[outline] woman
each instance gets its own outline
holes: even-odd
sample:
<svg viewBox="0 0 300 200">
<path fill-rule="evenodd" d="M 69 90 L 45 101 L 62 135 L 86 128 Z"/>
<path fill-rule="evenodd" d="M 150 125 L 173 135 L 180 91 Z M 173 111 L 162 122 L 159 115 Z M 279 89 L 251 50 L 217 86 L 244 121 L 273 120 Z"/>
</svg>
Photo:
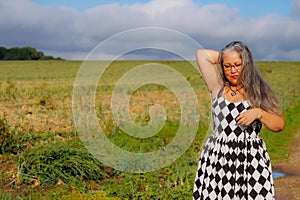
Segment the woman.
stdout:
<svg viewBox="0 0 300 200">
<path fill-rule="evenodd" d="M 283 130 L 284 126 L 284 120 L 278 106 L 276 98 L 268 85 L 263 79 L 253 60 L 252 54 L 248 48 L 243 42 L 235 41 L 229 44 L 219 52 L 211 50 L 198 50 L 196 54 L 197 62 L 212 98 L 213 129 L 213 133 L 208 139 L 205 144 L 201 154 L 194 186 L 193 199 L 200 199 L 210 200 L 218 199 L 222 200 L 229 199 L 261 199 L 265 200 L 274 199 L 274 186 L 269 155 L 267 154 L 265 143 L 258 137 L 263 123 L 270 130 L 276 132 Z M 214 66 L 220 64 L 222 73 Z"/>
</svg>

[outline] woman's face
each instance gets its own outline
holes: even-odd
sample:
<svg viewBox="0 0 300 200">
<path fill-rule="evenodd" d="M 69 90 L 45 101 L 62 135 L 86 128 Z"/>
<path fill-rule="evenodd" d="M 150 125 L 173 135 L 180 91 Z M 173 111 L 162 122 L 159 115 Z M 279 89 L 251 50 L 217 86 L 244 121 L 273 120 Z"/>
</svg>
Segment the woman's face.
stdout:
<svg viewBox="0 0 300 200">
<path fill-rule="evenodd" d="M 224 52 L 223 62 L 223 66 L 224 74 L 227 79 L 231 84 L 235 86 L 238 85 L 238 81 L 242 67 L 242 60 L 240 55 L 237 51 L 233 50 L 232 50 L 225 53 Z"/>
</svg>

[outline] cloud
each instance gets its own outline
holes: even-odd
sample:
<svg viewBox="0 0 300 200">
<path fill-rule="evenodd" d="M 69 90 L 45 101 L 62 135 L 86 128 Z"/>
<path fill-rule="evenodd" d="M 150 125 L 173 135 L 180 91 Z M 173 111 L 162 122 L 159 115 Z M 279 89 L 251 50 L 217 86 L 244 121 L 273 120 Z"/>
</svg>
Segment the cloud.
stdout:
<svg viewBox="0 0 300 200">
<path fill-rule="evenodd" d="M 17 0 L 13 1 L 0 1 L 0 25 L 1 43 L 8 46 L 19 45 L 29 45 L 52 49 L 52 48 L 63 49 L 67 49 L 67 46 L 73 43 L 73 35 L 72 33 L 75 29 L 74 19 L 78 17 L 79 13 L 74 10 L 66 8 L 53 8 L 41 7 L 25 0 Z"/>
<path fill-rule="evenodd" d="M 65 7 L 49 7 L 37 5 L 29 0 L 15 0 L 13 1 L 0 1 L 0 44 L 7 47 L 18 46 L 32 46 L 47 53 L 48 52 L 55 56 L 59 56 L 68 59 L 82 59 L 95 47 L 101 42 L 114 35 L 132 28 L 155 26 L 167 28 L 176 30 L 188 35 L 194 39 L 206 48 L 220 49 L 226 44 L 233 40 L 241 40 L 247 43 L 252 50 L 256 59 L 265 60 L 299 60 L 300 56 L 300 20 L 299 16 L 300 6 L 299 0 L 294 0 L 291 10 L 291 16 L 282 16 L 274 14 L 267 15 L 257 18 L 247 18 L 239 16 L 240 12 L 238 8 L 229 7 L 224 4 L 212 4 L 204 6 L 197 4 L 191 0 L 153 0 L 147 3 L 139 3 L 128 5 L 121 5 L 117 3 L 102 5 L 82 11 Z M 117 43 L 111 48 L 117 48 L 123 43 Z M 150 38 L 154 41 L 160 42 L 161 38 Z M 144 40 L 148 39 L 141 35 L 134 39 L 139 38 Z M 113 56 L 109 50 L 107 54 Z"/>
<path fill-rule="evenodd" d="M 300 17 L 300 0 L 294 0 L 292 4 L 292 14 L 293 14 L 298 17 Z"/>
</svg>

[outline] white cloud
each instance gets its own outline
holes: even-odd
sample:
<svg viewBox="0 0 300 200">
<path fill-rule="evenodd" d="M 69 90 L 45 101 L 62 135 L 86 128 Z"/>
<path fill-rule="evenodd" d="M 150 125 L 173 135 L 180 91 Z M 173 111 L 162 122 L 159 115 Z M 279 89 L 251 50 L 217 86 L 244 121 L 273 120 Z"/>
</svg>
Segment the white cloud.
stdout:
<svg viewBox="0 0 300 200">
<path fill-rule="evenodd" d="M 157 16 L 166 15 L 164 14 L 175 9 L 180 9 L 184 7 L 193 6 L 193 4 L 191 1 L 187 0 L 175 0 L 177 1 L 171 0 L 163 0 L 165 1 L 159 0 L 153 0 L 148 3 L 144 4 L 136 4 L 132 6 L 131 6 L 134 10 L 138 10 L 142 12 L 147 14 L 150 18 L 156 18 Z"/>
<path fill-rule="evenodd" d="M 246 42 L 252 50 L 257 59 L 292 60 L 299 60 L 300 56 L 300 5 L 299 0 L 295 0 L 293 4 L 293 12 L 290 16 L 268 15 L 257 18 L 251 18 L 239 17 L 239 8 L 231 8 L 222 4 L 213 4 L 205 6 L 200 6 L 191 0 L 154 0 L 143 4 L 139 3 L 131 5 L 121 5 L 116 3 L 98 6 L 93 8 L 82 11 L 64 7 L 43 7 L 33 3 L 29 0 L 15 0 L 13 1 L 0 1 L 0 44 L 8 47 L 29 45 L 34 47 L 47 53 L 69 59 L 82 59 L 97 45 L 102 41 L 117 33 L 133 28 L 151 26 L 163 27 L 173 29 L 186 34 L 192 37 L 205 47 L 219 49 L 232 40 L 242 40 Z M 151 39 L 159 43 L 159 39 Z M 119 43 L 113 48 L 118 48 Z M 108 50 L 107 54 L 111 54 Z"/>
</svg>

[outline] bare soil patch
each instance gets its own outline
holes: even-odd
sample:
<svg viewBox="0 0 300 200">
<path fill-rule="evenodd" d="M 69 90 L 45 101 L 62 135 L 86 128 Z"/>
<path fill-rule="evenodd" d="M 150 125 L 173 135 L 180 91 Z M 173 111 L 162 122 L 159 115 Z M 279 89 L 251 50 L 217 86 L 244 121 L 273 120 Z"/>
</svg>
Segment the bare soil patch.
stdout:
<svg viewBox="0 0 300 200">
<path fill-rule="evenodd" d="M 275 169 L 284 173 L 286 175 L 285 176 L 275 179 L 275 190 L 276 200 L 300 200 L 300 128 L 299 128 L 296 134 L 293 142 L 291 145 L 291 154 L 286 162 L 282 162 L 275 165 L 274 168 Z"/>
</svg>

